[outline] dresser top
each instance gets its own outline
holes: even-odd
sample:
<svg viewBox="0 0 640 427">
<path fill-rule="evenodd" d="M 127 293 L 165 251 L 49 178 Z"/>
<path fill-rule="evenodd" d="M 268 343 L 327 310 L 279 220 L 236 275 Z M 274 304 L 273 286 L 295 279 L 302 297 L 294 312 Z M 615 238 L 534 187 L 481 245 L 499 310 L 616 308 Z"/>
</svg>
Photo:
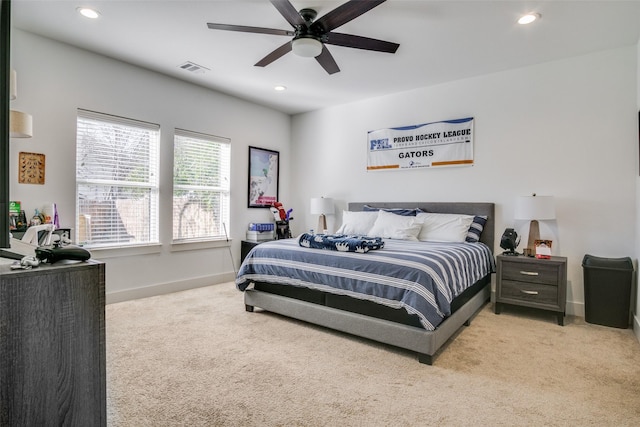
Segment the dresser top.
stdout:
<svg viewBox="0 0 640 427">
<path fill-rule="evenodd" d="M 553 256 L 549 259 L 538 258 L 525 256 L 521 255 L 519 256 L 503 255 L 501 254 L 496 256 L 498 259 L 504 261 L 511 261 L 521 263 L 545 263 L 543 262 L 560 263 L 567 262 L 567 258 L 559 256 Z"/>
</svg>

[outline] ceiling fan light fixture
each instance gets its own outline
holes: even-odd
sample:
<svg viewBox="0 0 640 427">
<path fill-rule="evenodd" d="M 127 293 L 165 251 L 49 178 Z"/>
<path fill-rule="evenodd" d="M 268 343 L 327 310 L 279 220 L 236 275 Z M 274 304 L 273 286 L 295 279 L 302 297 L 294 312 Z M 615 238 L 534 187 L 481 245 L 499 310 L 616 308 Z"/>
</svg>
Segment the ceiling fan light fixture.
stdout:
<svg viewBox="0 0 640 427">
<path fill-rule="evenodd" d="M 311 37 L 299 37 L 292 41 L 292 52 L 298 56 L 305 57 L 316 57 L 321 54 L 323 48 L 323 44 L 315 38 Z"/>
</svg>

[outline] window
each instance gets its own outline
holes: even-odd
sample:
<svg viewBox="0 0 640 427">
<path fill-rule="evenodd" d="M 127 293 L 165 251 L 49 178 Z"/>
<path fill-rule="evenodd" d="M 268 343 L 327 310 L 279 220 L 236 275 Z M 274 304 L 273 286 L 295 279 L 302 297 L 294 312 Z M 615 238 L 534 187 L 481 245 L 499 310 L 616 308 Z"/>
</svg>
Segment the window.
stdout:
<svg viewBox="0 0 640 427">
<path fill-rule="evenodd" d="M 226 228 L 229 223 L 230 185 L 230 141 L 224 138 L 176 129 L 174 141 L 173 223 L 173 241 L 226 238 L 227 234 Z"/>
<path fill-rule="evenodd" d="M 78 242 L 91 247 L 111 247 L 158 243 L 158 163 L 159 125 L 78 109 L 77 126 L 76 182 L 76 229 Z"/>
</svg>

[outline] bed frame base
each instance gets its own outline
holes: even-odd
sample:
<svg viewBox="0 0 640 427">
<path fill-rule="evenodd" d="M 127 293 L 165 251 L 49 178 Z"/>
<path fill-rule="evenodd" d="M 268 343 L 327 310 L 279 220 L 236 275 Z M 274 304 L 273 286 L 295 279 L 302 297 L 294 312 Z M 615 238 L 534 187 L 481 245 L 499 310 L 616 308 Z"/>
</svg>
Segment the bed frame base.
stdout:
<svg viewBox="0 0 640 427">
<path fill-rule="evenodd" d="M 491 286 L 489 283 L 464 305 L 439 325 L 436 330 L 430 331 L 368 316 L 264 292 L 253 289 L 246 290 L 244 299 L 246 311 L 253 312 L 255 306 L 268 311 L 372 340 L 417 352 L 419 362 L 429 365 L 433 364 L 436 354 L 455 333 L 464 325 L 469 326 L 471 318 L 483 307 L 490 298 Z"/>
</svg>

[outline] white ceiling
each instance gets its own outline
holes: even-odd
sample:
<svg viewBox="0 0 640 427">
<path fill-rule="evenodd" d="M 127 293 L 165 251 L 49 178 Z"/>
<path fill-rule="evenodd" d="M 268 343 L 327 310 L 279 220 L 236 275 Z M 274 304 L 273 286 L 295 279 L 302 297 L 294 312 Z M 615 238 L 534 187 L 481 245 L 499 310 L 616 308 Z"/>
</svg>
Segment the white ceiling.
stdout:
<svg viewBox="0 0 640 427">
<path fill-rule="evenodd" d="M 291 27 L 268 0 L 97 0 L 12 0 L 12 23 L 15 27 L 274 108 L 292 114 L 474 76 L 637 43 L 640 36 L 640 1 L 540 1 L 481 1 L 390 0 L 340 27 L 335 31 L 396 42 L 401 45 L 395 55 L 335 46 L 328 46 L 342 72 L 329 76 L 314 59 L 298 57 L 291 52 L 263 69 L 252 65 L 288 40 L 283 36 L 245 33 L 207 29 L 207 22 L 287 29 Z M 315 8 L 319 17 L 346 1 L 312 0 L 290 0 L 296 9 Z M 543 19 L 527 27 L 515 23 L 520 14 L 532 11 L 540 13 Z M 98 20 L 89 20 L 77 14 L 76 9 L 80 5 L 94 7 L 102 13 Z M 178 67 L 187 61 L 209 68 L 204 74 L 194 74 Z M 278 84 L 287 86 L 286 92 L 275 92 L 272 88 Z"/>
</svg>

